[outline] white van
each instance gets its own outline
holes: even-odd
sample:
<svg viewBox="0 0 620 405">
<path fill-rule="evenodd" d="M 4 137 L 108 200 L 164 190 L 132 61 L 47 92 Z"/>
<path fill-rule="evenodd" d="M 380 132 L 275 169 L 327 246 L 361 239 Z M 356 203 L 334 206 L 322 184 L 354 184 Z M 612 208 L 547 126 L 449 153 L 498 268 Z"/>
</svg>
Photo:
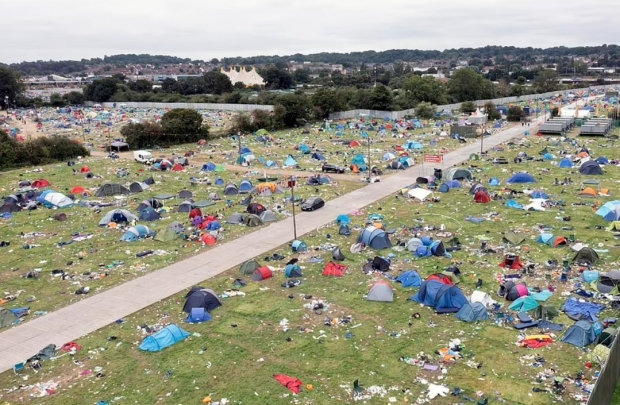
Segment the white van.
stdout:
<svg viewBox="0 0 620 405">
<path fill-rule="evenodd" d="M 137 162 L 147 164 L 151 164 L 153 160 L 153 157 L 151 153 L 147 151 L 141 150 L 137 151 L 134 151 L 134 157 Z"/>
</svg>

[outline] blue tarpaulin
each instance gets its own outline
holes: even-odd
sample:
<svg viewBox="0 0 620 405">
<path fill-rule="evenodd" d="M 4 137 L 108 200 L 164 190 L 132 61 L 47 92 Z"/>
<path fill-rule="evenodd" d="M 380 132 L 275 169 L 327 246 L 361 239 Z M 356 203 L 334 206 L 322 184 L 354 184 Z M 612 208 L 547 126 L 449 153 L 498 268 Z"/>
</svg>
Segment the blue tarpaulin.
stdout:
<svg viewBox="0 0 620 405">
<path fill-rule="evenodd" d="M 575 319 L 584 319 L 589 320 L 594 322 L 598 320 L 597 316 L 605 307 L 605 305 L 592 303 L 586 301 L 582 302 L 571 296 L 565 303 L 562 308 L 562 311 L 566 313 L 570 318 Z"/>
</svg>

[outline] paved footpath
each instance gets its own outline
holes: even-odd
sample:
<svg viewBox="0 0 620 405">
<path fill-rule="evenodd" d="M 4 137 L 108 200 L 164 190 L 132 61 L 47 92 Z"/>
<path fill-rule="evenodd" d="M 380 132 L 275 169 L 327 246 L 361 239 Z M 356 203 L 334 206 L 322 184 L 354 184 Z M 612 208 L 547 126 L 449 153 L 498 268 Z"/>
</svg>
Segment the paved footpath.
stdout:
<svg viewBox="0 0 620 405">
<path fill-rule="evenodd" d="M 293 237 L 292 218 L 287 218 L 215 247 L 195 256 L 89 297 L 51 313 L 0 333 L 0 372 L 12 369 L 13 365 L 25 360 L 47 345 L 52 343 L 58 346 L 77 339 L 170 296 L 239 265 L 245 261 L 264 254 L 290 242 Z M 302 236 L 335 220 L 338 215 L 360 209 L 413 184 L 418 176 L 433 174 L 427 164 L 425 172 L 417 165 L 409 169 L 385 178 L 380 182 L 371 184 L 328 202 L 324 208 L 315 212 L 303 213 L 296 216 L 298 236 Z M 524 127 L 518 126 L 503 131 L 484 139 L 483 145 L 486 150 L 521 135 L 527 130 L 536 134 L 536 126 Z M 444 168 L 467 161 L 471 153 L 480 153 L 480 143 L 476 142 L 444 155 Z"/>
</svg>

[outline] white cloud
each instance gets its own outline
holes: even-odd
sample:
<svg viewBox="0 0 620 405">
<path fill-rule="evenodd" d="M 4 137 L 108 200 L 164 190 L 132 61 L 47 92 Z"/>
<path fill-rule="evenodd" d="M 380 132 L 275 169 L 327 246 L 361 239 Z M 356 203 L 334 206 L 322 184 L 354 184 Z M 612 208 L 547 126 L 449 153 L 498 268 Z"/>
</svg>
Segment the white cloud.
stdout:
<svg viewBox="0 0 620 405">
<path fill-rule="evenodd" d="M 389 0 L 382 2 L 374 0 L 309 1 L 261 0 L 210 1 L 198 0 L 109 0 L 98 2 L 67 0 L 32 0 L 28 2 L 12 1 L 2 5 L 4 41 L 0 55 L 0 61 L 79 59 L 122 53 L 166 54 L 197 59 L 205 59 L 238 56 L 399 49 L 439 49 L 496 45 L 530 46 L 535 47 L 600 45 L 613 42 L 617 31 L 613 10 L 617 0 L 599 0 L 595 7 L 581 1 L 545 2 L 530 0 L 509 3 L 492 0 L 474 0 L 466 2 L 459 0 Z"/>
</svg>

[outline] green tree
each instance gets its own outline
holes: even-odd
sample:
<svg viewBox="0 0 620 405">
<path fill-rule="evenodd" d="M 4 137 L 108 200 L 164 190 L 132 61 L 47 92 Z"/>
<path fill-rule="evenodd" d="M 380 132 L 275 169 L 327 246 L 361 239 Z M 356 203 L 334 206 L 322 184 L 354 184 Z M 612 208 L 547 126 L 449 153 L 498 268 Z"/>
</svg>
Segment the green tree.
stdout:
<svg viewBox="0 0 620 405">
<path fill-rule="evenodd" d="M 151 82 L 147 80 L 139 79 L 141 80 L 133 81 L 128 83 L 128 87 L 133 91 L 143 93 L 150 92 L 153 90 L 153 86 Z"/>
<path fill-rule="evenodd" d="M 436 108 L 429 103 L 425 102 L 422 102 L 417 105 L 415 109 L 415 113 L 416 117 L 423 119 L 431 119 L 435 117 L 436 113 Z"/>
<path fill-rule="evenodd" d="M 369 109 L 384 111 L 388 111 L 392 109 L 393 99 L 393 95 L 389 88 L 382 84 L 378 84 L 372 91 L 370 95 L 369 101 L 370 105 Z"/>
<path fill-rule="evenodd" d="M 203 77 L 205 84 L 205 92 L 207 93 L 220 95 L 224 93 L 232 92 L 234 88 L 229 78 L 225 74 L 215 71 L 207 72 Z"/>
<path fill-rule="evenodd" d="M 347 106 L 346 100 L 344 98 L 341 93 L 336 90 L 322 88 L 316 91 L 312 96 L 311 101 L 315 109 L 315 114 L 317 119 L 324 119 L 329 117 L 329 115 L 335 112 L 346 110 Z"/>
<path fill-rule="evenodd" d="M 203 124 L 203 120 L 201 114 L 192 109 L 172 109 L 164 114 L 161 120 L 161 125 L 166 139 L 166 144 L 179 144 L 191 142 L 195 142 L 208 136 L 209 127 Z"/>
<path fill-rule="evenodd" d="M 442 82 L 432 77 L 423 77 L 416 75 L 411 75 L 404 86 L 406 97 L 412 99 L 415 103 L 420 102 L 427 102 L 438 105 L 446 104 L 447 98 L 446 87 Z"/>
<path fill-rule="evenodd" d="M 477 107 L 473 101 L 467 101 L 462 103 L 460 109 L 463 114 L 467 114 L 475 112 L 477 109 Z"/>
<path fill-rule="evenodd" d="M 166 92 L 167 93 L 179 93 L 180 91 L 177 81 L 171 78 L 166 78 L 162 83 L 162 91 Z"/>
<path fill-rule="evenodd" d="M 523 84 L 524 86 L 527 80 L 526 77 L 522 76 L 519 76 L 516 81 L 517 83 L 518 84 L 522 86 Z"/>
<path fill-rule="evenodd" d="M 484 79 L 484 77 L 472 69 L 468 68 L 464 68 L 456 71 L 450 79 L 448 86 L 448 92 L 456 102 L 471 101 L 482 99 L 493 98 L 493 93 L 492 86 L 490 82 Z"/>
<path fill-rule="evenodd" d="M 276 106 L 280 106 L 284 108 L 283 113 L 279 114 L 274 113 L 274 116 L 279 115 L 279 119 L 285 127 L 293 127 L 310 118 L 311 110 L 311 103 L 305 95 L 293 94 L 286 94 L 277 98 L 276 102 Z"/>
<path fill-rule="evenodd" d="M 548 92 L 555 91 L 558 87 L 558 79 L 559 75 L 556 71 L 548 69 L 540 70 L 536 77 L 534 83 L 535 87 L 541 92 Z"/>
<path fill-rule="evenodd" d="M 288 71 L 283 68 L 279 68 L 274 65 L 269 65 L 259 70 L 259 74 L 262 76 L 266 83 L 266 87 L 270 89 L 288 89 L 292 87 L 294 83 L 292 77 Z"/>
<path fill-rule="evenodd" d="M 61 107 L 66 105 L 66 102 L 64 98 L 58 93 L 52 93 L 50 96 L 50 105 L 53 107 Z"/>
<path fill-rule="evenodd" d="M 63 95 L 63 98 L 68 105 L 82 105 L 86 101 L 83 92 L 73 91 Z"/>
<path fill-rule="evenodd" d="M 117 89 L 117 84 L 121 84 L 119 80 L 114 78 L 97 79 L 92 83 L 86 86 L 84 90 L 84 95 L 88 101 L 102 102 L 108 102 L 115 93 Z"/>
<path fill-rule="evenodd" d="M 242 82 L 235 82 L 233 86 L 235 88 L 233 89 L 242 90 L 246 88 L 246 87 L 244 83 Z"/>
<path fill-rule="evenodd" d="M 23 84 L 19 73 L 5 66 L 0 65 L 0 104 L 6 109 L 5 101 L 7 97 L 10 104 L 15 103 L 17 96 L 21 94 L 23 90 Z"/>
<path fill-rule="evenodd" d="M 524 112 L 520 106 L 510 106 L 508 110 L 507 116 L 507 120 L 513 122 L 517 122 L 521 121 L 522 118 L 526 116 Z"/>
<path fill-rule="evenodd" d="M 294 71 L 292 75 L 293 79 L 296 83 L 309 83 L 311 80 L 310 75 L 310 71 L 307 69 L 298 69 Z"/>
<path fill-rule="evenodd" d="M 162 125 L 149 122 L 143 123 L 129 123 L 121 128 L 121 134 L 129 145 L 131 149 L 137 150 L 137 149 L 153 147 L 157 145 L 166 145 L 169 140 L 164 138 Z"/>
<path fill-rule="evenodd" d="M 488 120 L 492 121 L 494 120 L 501 119 L 501 113 L 496 107 L 494 103 L 489 101 L 484 105 L 486 115 L 487 115 Z"/>
</svg>

